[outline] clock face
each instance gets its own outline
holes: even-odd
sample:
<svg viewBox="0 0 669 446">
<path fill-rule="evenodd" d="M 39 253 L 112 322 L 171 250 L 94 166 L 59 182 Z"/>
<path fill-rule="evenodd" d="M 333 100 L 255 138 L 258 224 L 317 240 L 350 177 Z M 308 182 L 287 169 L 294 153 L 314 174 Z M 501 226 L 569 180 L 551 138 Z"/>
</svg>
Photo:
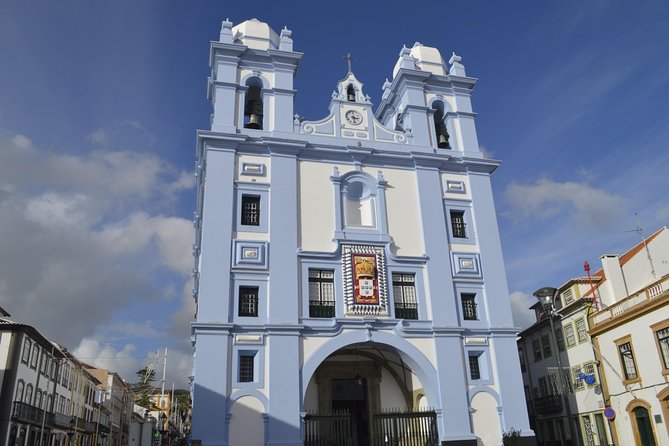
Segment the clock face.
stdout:
<svg viewBox="0 0 669 446">
<path fill-rule="evenodd" d="M 362 123 L 362 115 L 358 112 L 354 110 L 350 110 L 344 114 L 347 121 L 351 124 L 356 125 L 358 125 Z"/>
</svg>

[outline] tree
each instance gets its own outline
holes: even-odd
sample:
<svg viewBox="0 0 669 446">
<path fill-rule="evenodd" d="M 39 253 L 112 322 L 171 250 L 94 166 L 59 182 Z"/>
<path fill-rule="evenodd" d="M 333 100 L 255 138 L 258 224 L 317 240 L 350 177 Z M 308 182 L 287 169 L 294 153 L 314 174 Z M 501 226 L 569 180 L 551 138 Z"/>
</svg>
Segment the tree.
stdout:
<svg viewBox="0 0 669 446">
<path fill-rule="evenodd" d="M 147 409 L 152 410 L 156 408 L 151 398 L 155 390 L 152 384 L 155 379 L 155 370 L 148 367 L 144 367 L 136 372 L 138 381 L 130 385 L 135 395 L 135 403 L 140 406 L 144 407 Z"/>
</svg>

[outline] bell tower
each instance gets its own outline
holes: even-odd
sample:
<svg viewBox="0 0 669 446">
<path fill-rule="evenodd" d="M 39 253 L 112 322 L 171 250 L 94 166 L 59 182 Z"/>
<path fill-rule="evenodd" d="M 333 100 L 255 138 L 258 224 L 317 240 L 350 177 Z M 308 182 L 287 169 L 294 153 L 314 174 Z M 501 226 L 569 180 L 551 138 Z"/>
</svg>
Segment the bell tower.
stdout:
<svg viewBox="0 0 669 446">
<path fill-rule="evenodd" d="M 223 21 L 219 41 L 211 41 L 210 50 L 211 75 L 208 81 L 207 97 L 212 101 L 213 109 L 211 120 L 211 130 L 217 132 L 236 132 L 250 130 L 293 132 L 293 104 L 295 92 L 293 88 L 294 78 L 303 54 L 293 51 L 292 32 L 286 28 L 277 33 L 267 24 L 254 18 L 235 26 L 228 20 Z"/>
</svg>

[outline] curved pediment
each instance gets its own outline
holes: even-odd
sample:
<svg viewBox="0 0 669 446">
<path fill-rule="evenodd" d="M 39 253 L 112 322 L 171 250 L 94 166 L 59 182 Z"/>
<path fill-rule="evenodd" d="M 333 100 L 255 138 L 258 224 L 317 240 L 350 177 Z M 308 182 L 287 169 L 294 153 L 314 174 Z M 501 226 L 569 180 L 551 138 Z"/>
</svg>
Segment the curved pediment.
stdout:
<svg viewBox="0 0 669 446">
<path fill-rule="evenodd" d="M 337 90 L 333 92 L 329 109 L 330 113 L 326 118 L 315 121 L 301 121 L 298 132 L 305 134 L 362 140 L 401 143 L 407 143 L 408 139 L 406 132 L 387 129 L 377 120 L 372 110 L 372 104 L 369 97 L 364 94 L 362 89 L 363 85 L 350 71 L 346 77 L 338 82 Z"/>
</svg>

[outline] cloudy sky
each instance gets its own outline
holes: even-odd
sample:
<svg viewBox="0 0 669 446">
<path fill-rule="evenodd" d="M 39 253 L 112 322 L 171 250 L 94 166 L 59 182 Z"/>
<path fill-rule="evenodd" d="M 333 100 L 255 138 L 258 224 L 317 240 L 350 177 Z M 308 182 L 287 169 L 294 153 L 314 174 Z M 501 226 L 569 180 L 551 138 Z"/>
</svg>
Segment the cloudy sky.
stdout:
<svg viewBox="0 0 669 446">
<path fill-rule="evenodd" d="M 355 58 L 353 69 L 377 105 L 384 79 L 389 78 L 400 49 L 417 41 L 440 49 L 446 59 L 453 51 L 462 56 L 468 75 L 480 78 L 473 100 L 481 145 L 490 156 L 504 161 L 493 180 L 508 277 L 517 326 L 527 326 L 531 292 L 542 285 L 559 285 L 582 272 L 584 259 L 597 268 L 600 254 L 623 252 L 638 241 L 636 214 L 647 235 L 669 222 L 669 112 L 669 32 L 666 26 L 669 2 L 583 1 L 540 2 L 430 1 L 415 5 L 397 1 L 359 2 L 355 6 L 306 2 L 248 2 L 153 0 L 134 1 L 6 0 L 0 5 L 0 305 L 19 320 L 32 324 L 88 362 L 117 369 L 129 380 L 151 352 L 168 346 L 168 381 L 184 387 L 190 371 L 189 321 L 194 311 L 191 295 L 194 132 L 208 125 L 211 108 L 205 99 L 209 41 L 217 38 L 223 18 L 237 23 L 256 16 L 276 29 L 292 28 L 295 49 L 305 54 L 296 82 L 296 112 L 311 120 L 326 116 L 331 92 L 347 68 L 341 57 L 350 51 Z"/>
</svg>

